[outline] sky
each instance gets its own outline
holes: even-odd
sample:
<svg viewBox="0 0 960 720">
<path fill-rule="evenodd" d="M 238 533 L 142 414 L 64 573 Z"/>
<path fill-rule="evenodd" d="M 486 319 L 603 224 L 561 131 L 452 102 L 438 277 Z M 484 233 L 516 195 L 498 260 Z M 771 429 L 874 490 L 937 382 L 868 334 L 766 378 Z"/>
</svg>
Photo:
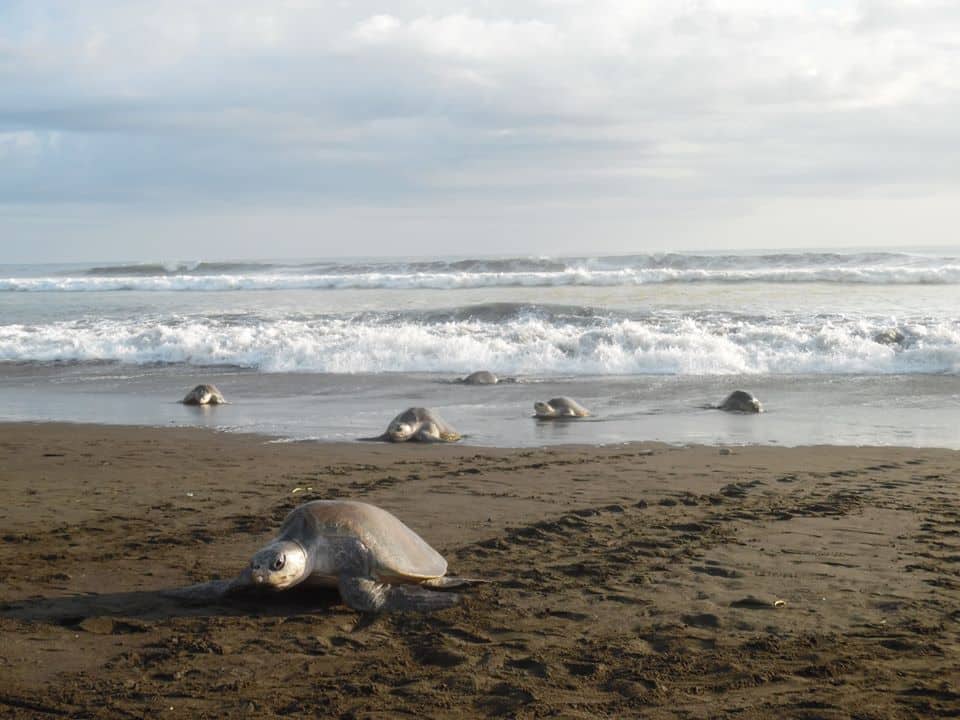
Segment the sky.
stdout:
<svg viewBox="0 0 960 720">
<path fill-rule="evenodd" d="M 556 254 L 697 249 L 957 245 L 960 172 L 960 4 L 953 0 L 588 0 L 394 0 L 388 3 L 315 0 L 0 0 L 0 263 L 105 260 L 314 257 L 373 255 Z"/>
</svg>

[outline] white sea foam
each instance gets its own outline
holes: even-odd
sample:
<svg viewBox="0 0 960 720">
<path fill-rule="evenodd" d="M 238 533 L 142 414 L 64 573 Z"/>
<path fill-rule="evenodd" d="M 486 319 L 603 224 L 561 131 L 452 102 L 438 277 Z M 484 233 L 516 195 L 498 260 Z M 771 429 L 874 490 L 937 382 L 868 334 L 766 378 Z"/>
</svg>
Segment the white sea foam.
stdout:
<svg viewBox="0 0 960 720">
<path fill-rule="evenodd" d="M 873 338 L 891 327 L 882 320 L 767 318 L 746 319 L 732 315 L 687 317 L 664 314 L 644 319 L 598 318 L 576 321 L 522 314 L 496 323 L 469 319 L 429 322 L 408 319 L 319 317 L 304 319 L 251 319 L 247 324 L 203 318 L 162 318 L 121 321 L 65 321 L 29 326 L 15 324 L 0 326 L 0 361 L 116 361 L 135 364 L 172 363 L 252 367 L 264 372 L 302 371 L 340 373 L 418 372 L 463 373 L 483 366 L 499 373 L 531 376 L 629 374 L 825 374 L 960 373 L 960 323 L 940 320 L 917 321 L 899 326 L 902 342 L 888 345 Z"/>
</svg>

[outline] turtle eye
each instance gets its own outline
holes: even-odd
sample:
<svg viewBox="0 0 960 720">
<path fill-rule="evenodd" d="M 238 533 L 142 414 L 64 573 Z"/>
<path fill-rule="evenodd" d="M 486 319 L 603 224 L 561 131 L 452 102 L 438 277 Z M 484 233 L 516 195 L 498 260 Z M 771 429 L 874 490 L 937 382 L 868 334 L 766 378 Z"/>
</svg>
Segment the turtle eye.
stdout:
<svg viewBox="0 0 960 720">
<path fill-rule="evenodd" d="M 284 566 L 285 562 L 285 555 L 278 555 L 274 560 L 271 566 L 272 570 L 277 571 L 281 570 Z"/>
</svg>

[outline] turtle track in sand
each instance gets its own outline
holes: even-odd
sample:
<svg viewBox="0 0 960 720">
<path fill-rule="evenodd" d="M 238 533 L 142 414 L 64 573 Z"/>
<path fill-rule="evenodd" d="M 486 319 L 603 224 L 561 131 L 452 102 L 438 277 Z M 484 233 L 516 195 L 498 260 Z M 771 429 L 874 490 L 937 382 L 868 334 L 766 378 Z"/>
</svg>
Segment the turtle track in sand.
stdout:
<svg viewBox="0 0 960 720">
<path fill-rule="evenodd" d="M 724 457 L 712 449 L 621 449 L 493 452 L 457 449 L 413 462 L 386 453 L 370 463 L 309 461 L 300 466 L 269 468 L 265 476 L 206 490 L 210 497 L 185 498 L 197 485 L 192 477 L 175 488 L 179 498 L 56 524 L 22 523 L 5 534 L 0 552 L 11 578 L 0 614 L 5 669 L 42 646 L 48 658 L 98 658 L 96 673 L 61 665 L 57 678 L 46 677 L 42 696 L 9 679 L 0 684 L 0 715 L 21 718 L 40 716 L 137 717 L 171 707 L 184 716 L 275 718 L 315 714 L 334 717 L 470 714 L 483 717 L 564 717 L 893 718 L 958 714 L 960 694 L 943 679 L 960 675 L 957 592 L 960 575 L 960 457 L 935 452 L 919 457 L 859 449 L 826 461 L 800 451 L 777 452 L 785 467 L 770 470 L 765 450 L 746 448 Z M 84 594 L 72 607 L 65 596 L 84 582 L 77 564 L 93 545 L 97 551 L 81 572 L 101 574 L 100 586 L 157 587 L 232 568 L 229 552 L 242 564 L 258 541 L 273 533 L 289 508 L 310 498 L 355 494 L 392 509 L 445 554 L 455 574 L 501 579 L 470 591 L 462 606 L 427 617 L 400 615 L 363 623 L 331 593 L 299 596 L 277 607 L 181 608 L 172 603 L 142 607 L 121 597 L 115 608 Z M 45 666 L 27 665 L 33 677 L 44 678 Z M 102 503 L 91 493 L 79 503 Z"/>
</svg>

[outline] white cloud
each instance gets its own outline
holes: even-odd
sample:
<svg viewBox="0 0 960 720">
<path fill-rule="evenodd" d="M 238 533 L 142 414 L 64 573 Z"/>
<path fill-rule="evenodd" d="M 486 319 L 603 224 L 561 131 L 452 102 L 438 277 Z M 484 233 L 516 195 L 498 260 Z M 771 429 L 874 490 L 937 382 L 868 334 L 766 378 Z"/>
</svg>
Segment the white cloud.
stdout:
<svg viewBox="0 0 960 720">
<path fill-rule="evenodd" d="M 376 44 L 388 41 L 397 34 L 402 24 L 398 19 L 390 15 L 376 15 L 361 22 L 357 25 L 351 34 L 357 40 L 364 43 Z"/>
<path fill-rule="evenodd" d="M 437 17 L 429 16 L 419 17 L 405 23 L 390 15 L 378 15 L 360 22 L 352 33 L 353 37 L 365 44 L 396 47 L 444 58 L 472 60 L 501 64 L 563 51 L 568 45 L 560 30 L 552 24 L 536 20 L 517 21 L 513 20 L 490 20 L 464 14 L 454 14 Z"/>
<path fill-rule="evenodd" d="M 29 131 L 0 132 L 0 159 L 10 162 L 35 158 L 45 151 L 54 151 L 59 147 L 60 139 L 60 134 L 55 132 L 37 132 Z"/>
<path fill-rule="evenodd" d="M 196 209 L 233 202 L 275 208 L 306 202 L 332 207 L 383 207 L 411 203 L 435 208 L 464 201 L 542 207 L 559 203 L 585 207 L 622 197 L 625 217 L 643 196 L 712 213 L 727 200 L 767 207 L 797 208 L 783 198 L 848 195 L 889 187 L 891 182 L 947 197 L 960 183 L 960 170 L 948 161 L 960 151 L 960 4 L 938 0 L 706 0 L 648 3 L 627 0 L 492 0 L 457 7 L 435 0 L 357 2 L 219 0 L 113 1 L 12 0 L 0 8 L 0 157 L 30 158 L 30 170 L 0 165 L 0 201 L 62 203 L 101 200 L 131 204 L 164 201 Z"/>
</svg>

